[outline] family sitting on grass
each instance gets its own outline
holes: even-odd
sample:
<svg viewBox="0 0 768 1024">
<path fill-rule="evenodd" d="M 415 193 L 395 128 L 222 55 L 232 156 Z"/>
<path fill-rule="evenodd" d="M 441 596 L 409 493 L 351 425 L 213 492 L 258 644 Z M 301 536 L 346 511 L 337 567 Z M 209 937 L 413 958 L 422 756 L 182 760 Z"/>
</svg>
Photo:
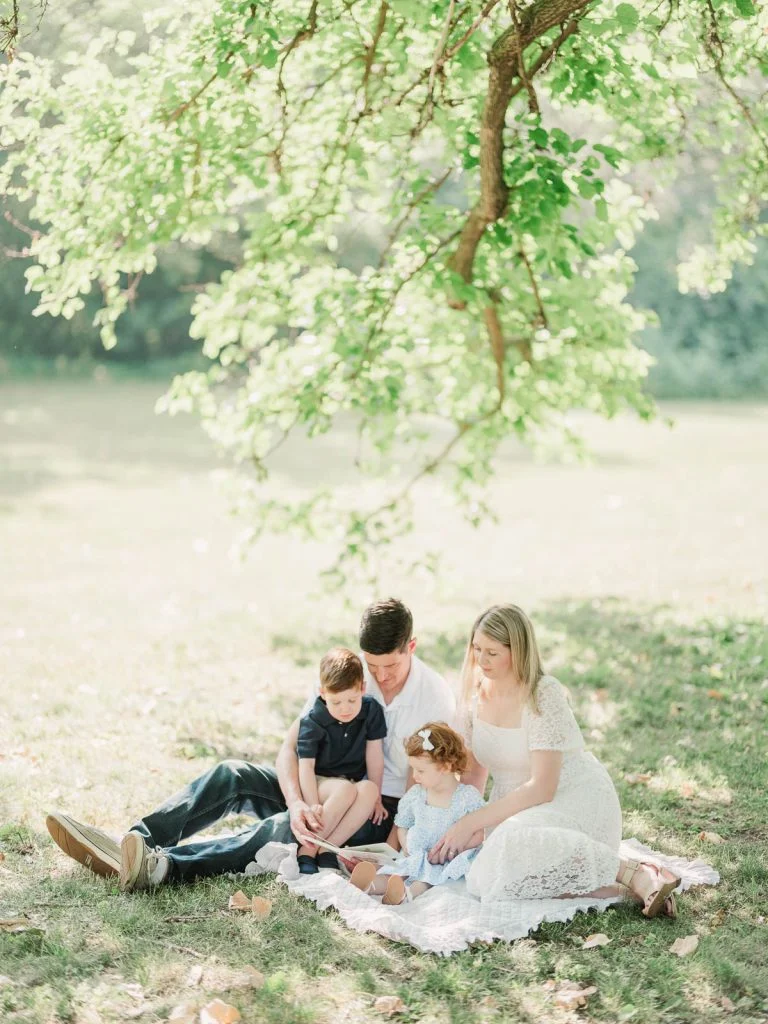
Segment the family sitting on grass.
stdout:
<svg viewBox="0 0 768 1024">
<path fill-rule="evenodd" d="M 468 891 L 483 901 L 629 895 L 648 917 L 676 914 L 674 891 L 681 879 L 653 864 L 620 858 L 621 809 L 606 768 L 588 751 L 562 685 L 543 670 L 532 623 L 516 605 L 493 606 L 478 617 L 469 634 L 459 707 L 446 681 L 416 656 L 411 612 L 397 599 L 373 603 L 362 616 L 359 639 L 362 660 L 346 649 L 335 648 L 322 659 L 318 689 L 289 730 L 274 767 L 233 760 L 221 762 L 134 825 L 118 843 L 102 830 L 55 812 L 46 821 L 54 841 L 71 857 L 100 875 L 117 875 L 125 892 L 246 869 L 266 842 L 299 842 L 298 865 L 304 874 L 340 867 L 336 854 L 319 848 L 314 839 L 339 847 L 388 842 L 400 855 L 385 865 L 345 862 L 355 886 L 391 905 L 416 898 L 435 884 L 464 877 Z M 257 823 L 237 834 L 180 843 L 230 814 L 252 814 Z M 482 798 L 489 772 L 494 782 L 487 802 Z"/>
</svg>

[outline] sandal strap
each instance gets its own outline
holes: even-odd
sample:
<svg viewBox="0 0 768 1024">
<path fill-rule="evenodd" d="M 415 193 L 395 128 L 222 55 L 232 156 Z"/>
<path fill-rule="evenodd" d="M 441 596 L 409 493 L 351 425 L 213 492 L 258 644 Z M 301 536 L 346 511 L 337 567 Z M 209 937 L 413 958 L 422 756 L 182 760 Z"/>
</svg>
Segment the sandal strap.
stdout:
<svg viewBox="0 0 768 1024">
<path fill-rule="evenodd" d="M 619 883 L 630 889 L 634 876 L 641 865 L 641 862 L 634 860 L 627 860 L 618 877 Z"/>
</svg>

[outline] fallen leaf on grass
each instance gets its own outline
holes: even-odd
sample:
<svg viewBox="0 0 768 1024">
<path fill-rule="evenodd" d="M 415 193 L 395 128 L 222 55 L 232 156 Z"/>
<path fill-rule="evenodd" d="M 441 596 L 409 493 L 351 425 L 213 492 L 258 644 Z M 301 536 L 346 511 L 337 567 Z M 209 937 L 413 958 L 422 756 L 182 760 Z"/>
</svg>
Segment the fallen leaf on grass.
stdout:
<svg viewBox="0 0 768 1024">
<path fill-rule="evenodd" d="M 242 911 L 251 911 L 251 899 L 246 896 L 242 890 L 239 890 L 230 896 L 228 903 L 228 909 Z"/>
<path fill-rule="evenodd" d="M 707 696 L 711 699 L 718 700 L 722 700 L 725 698 L 726 694 L 719 690 L 715 689 L 708 689 L 707 692 Z"/>
<path fill-rule="evenodd" d="M 272 908 L 272 902 L 266 898 L 255 896 L 252 899 L 252 911 L 255 916 L 260 919 L 265 919 L 271 914 Z"/>
<path fill-rule="evenodd" d="M 190 1002 L 177 1005 L 172 1009 L 168 1019 L 169 1024 L 198 1024 L 199 1018 L 196 1005 Z"/>
<path fill-rule="evenodd" d="M 4 861 L 5 859 L 5 855 L 1 850 L 0 852 L 0 862 Z"/>
<path fill-rule="evenodd" d="M 736 1006 L 729 998 L 724 996 L 725 997 L 721 997 L 720 1002 L 721 1007 L 728 1013 L 732 1013 L 736 1011 Z"/>
<path fill-rule="evenodd" d="M 624 779 L 629 785 L 646 784 L 652 779 L 652 773 L 629 773 L 624 775 Z"/>
<path fill-rule="evenodd" d="M 234 1024 L 241 1019 L 241 1015 L 235 1007 L 226 1003 L 219 999 L 215 999 L 200 1010 L 200 1024 Z"/>
<path fill-rule="evenodd" d="M 582 945 L 582 949 L 588 949 L 605 946 L 611 942 L 610 938 L 603 933 L 595 933 L 585 938 Z"/>
<path fill-rule="evenodd" d="M 727 842 L 722 836 L 715 832 L 705 831 L 701 831 L 696 837 L 701 841 L 713 844 L 722 844 Z"/>
<path fill-rule="evenodd" d="M 381 996 L 376 998 L 373 1005 L 375 1010 L 390 1016 L 404 1012 L 406 1008 L 402 999 L 396 996 Z"/>
<path fill-rule="evenodd" d="M 586 1006 L 588 999 L 598 991 L 596 986 L 589 986 L 583 987 L 578 983 L 565 979 L 557 984 L 553 998 L 554 1004 L 563 1009 L 570 1010 Z"/>
<path fill-rule="evenodd" d="M 272 903 L 270 900 L 257 896 L 250 898 L 245 895 L 241 889 L 229 897 L 228 909 L 245 912 L 251 912 L 260 920 L 266 919 L 271 913 L 272 909 Z"/>
<path fill-rule="evenodd" d="M 683 957 L 692 953 L 697 949 L 699 942 L 699 937 L 696 935 L 689 935 L 689 936 L 678 938 L 672 945 L 669 951 L 679 957 Z"/>
</svg>

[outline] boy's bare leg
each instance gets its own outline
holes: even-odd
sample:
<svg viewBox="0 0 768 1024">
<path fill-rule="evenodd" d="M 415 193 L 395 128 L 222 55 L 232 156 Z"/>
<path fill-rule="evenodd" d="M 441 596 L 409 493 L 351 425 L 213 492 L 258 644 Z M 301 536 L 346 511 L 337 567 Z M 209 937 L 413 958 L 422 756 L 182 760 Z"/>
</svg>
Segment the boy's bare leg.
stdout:
<svg viewBox="0 0 768 1024">
<path fill-rule="evenodd" d="M 322 816 L 322 829 L 318 834 L 324 838 L 330 838 L 329 833 L 333 831 L 349 809 L 353 806 L 357 798 L 356 784 L 344 779 L 323 779 L 318 781 L 318 797 L 323 807 Z M 299 847 L 298 856 L 304 855 L 317 856 L 318 848 L 315 844 L 304 843 Z"/>
<path fill-rule="evenodd" d="M 335 827 L 331 832 L 325 832 L 324 837 L 331 843 L 337 846 L 341 846 L 365 824 L 372 812 L 378 798 L 378 790 L 376 785 L 368 780 L 364 780 L 353 785 L 355 798 Z"/>
<path fill-rule="evenodd" d="M 321 837 L 330 839 L 339 824 L 356 802 L 357 794 L 356 784 L 345 779 L 324 779 L 318 781 L 318 794 L 323 807 Z"/>
</svg>

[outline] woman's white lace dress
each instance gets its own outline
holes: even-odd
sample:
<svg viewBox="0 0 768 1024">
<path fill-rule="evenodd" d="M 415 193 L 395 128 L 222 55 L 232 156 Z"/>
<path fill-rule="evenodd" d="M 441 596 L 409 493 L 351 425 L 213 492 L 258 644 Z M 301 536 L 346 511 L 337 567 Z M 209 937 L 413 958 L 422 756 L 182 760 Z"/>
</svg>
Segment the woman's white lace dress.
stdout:
<svg viewBox="0 0 768 1024">
<path fill-rule="evenodd" d="M 477 760 L 490 771 L 494 782 L 489 801 L 498 800 L 530 778 L 530 750 L 555 750 L 563 752 L 563 767 L 554 800 L 516 813 L 487 833 L 486 840 L 467 874 L 467 890 L 484 900 L 552 898 L 566 894 L 585 894 L 615 881 L 619 865 L 618 849 L 622 831 L 621 812 L 617 794 L 607 771 L 595 757 L 584 749 L 584 741 L 563 687 L 553 676 L 541 678 L 538 690 L 539 714 L 526 705 L 520 728 L 510 729 L 483 722 L 472 708 L 467 739 Z"/>
</svg>

